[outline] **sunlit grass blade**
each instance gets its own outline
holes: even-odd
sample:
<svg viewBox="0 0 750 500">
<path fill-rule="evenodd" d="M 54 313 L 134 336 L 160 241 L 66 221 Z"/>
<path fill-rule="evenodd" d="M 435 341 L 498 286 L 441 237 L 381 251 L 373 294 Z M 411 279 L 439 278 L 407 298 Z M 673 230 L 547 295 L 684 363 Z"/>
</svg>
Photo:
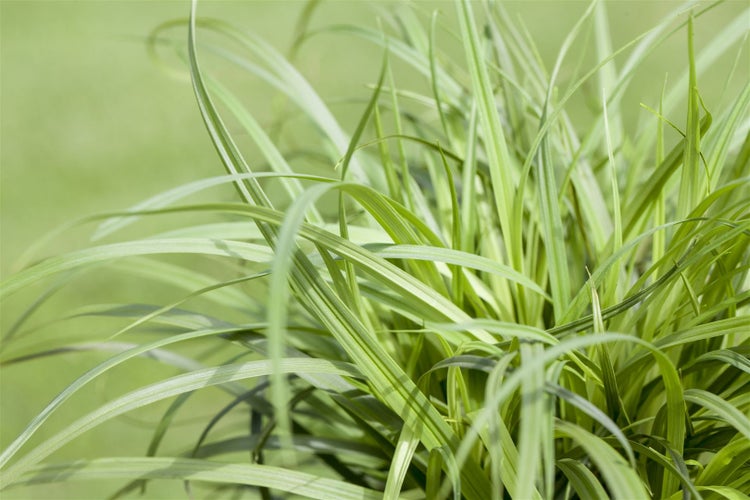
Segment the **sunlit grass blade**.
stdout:
<svg viewBox="0 0 750 500">
<path fill-rule="evenodd" d="M 569 480 L 572 488 L 576 491 L 580 498 L 607 498 L 608 495 L 604 488 L 589 468 L 584 465 L 579 461 L 564 458 L 557 461 L 556 464 Z"/>
<path fill-rule="evenodd" d="M 685 154 L 682 168 L 678 204 L 677 215 L 683 217 L 687 216 L 691 208 L 695 205 L 702 193 L 702 188 L 705 184 L 705 174 L 702 170 L 700 163 L 701 140 L 699 112 L 700 112 L 695 61 L 694 44 L 694 21 L 691 15 L 688 21 L 688 59 L 689 63 L 688 100 L 685 146 Z"/>
<path fill-rule="evenodd" d="M 731 425 L 746 438 L 750 440 L 750 420 L 743 412 L 721 397 L 706 391 L 698 389 L 687 389 L 684 395 L 686 402 L 698 404 L 716 415 L 725 422 Z"/>
<path fill-rule="evenodd" d="M 273 368 L 270 361 L 262 360 L 227 365 L 206 369 L 177 376 L 134 391 L 108 403 L 80 419 L 39 446 L 17 461 L 0 476 L 4 487 L 15 482 L 20 474 L 47 457 L 62 446 L 87 431 L 117 416 L 142 406 L 201 388 L 270 374 Z M 310 373 L 342 375 L 360 377 L 359 372 L 349 364 L 304 358 L 289 358 L 283 360 L 278 370 L 287 373 Z"/>
<path fill-rule="evenodd" d="M 456 4 L 467 61 L 477 104 L 479 118 L 484 134 L 484 145 L 487 153 L 494 197 L 494 207 L 503 232 L 504 246 L 508 264 L 516 270 L 521 271 L 519 248 L 520 242 L 511 241 L 511 235 L 515 233 L 510 218 L 515 183 L 514 166 L 511 160 L 501 122 L 496 109 L 493 89 L 484 60 L 483 48 L 476 30 L 472 6 L 467 0 Z"/>
<path fill-rule="evenodd" d="M 558 420 L 556 424 L 557 430 L 561 433 L 572 438 L 587 451 L 607 483 L 611 496 L 620 499 L 648 498 L 649 496 L 636 472 L 627 466 L 627 462 L 600 438 L 570 423 Z"/>
<path fill-rule="evenodd" d="M 66 464 L 37 466 L 26 472 L 21 479 L 22 484 L 40 484 L 50 482 L 58 482 L 62 476 L 69 481 L 94 480 L 107 478 L 138 477 L 146 479 L 180 479 L 227 484 L 239 484 L 257 487 L 263 487 L 311 498 L 326 500 L 332 498 L 359 500 L 368 499 L 378 499 L 382 497 L 380 492 L 310 474 L 272 466 L 251 464 L 229 464 L 195 459 L 179 458 L 142 458 L 119 457 L 85 461 L 79 461 Z"/>
<path fill-rule="evenodd" d="M 537 479 L 539 475 L 541 456 L 541 448 L 543 436 L 538 427 L 544 417 L 545 407 L 545 396 L 543 392 L 544 380 L 543 366 L 538 366 L 523 382 L 521 388 L 521 419 L 518 443 L 519 452 L 518 473 L 518 487 L 515 494 L 518 498 L 530 498 L 537 495 Z M 521 345 L 522 364 L 538 356 L 542 351 L 541 346 L 531 346 Z"/>
<path fill-rule="evenodd" d="M 750 459 L 750 440 L 742 436 L 738 436 L 725 446 L 720 449 L 709 461 L 705 468 L 699 474 L 695 481 L 696 485 L 699 487 L 703 485 L 721 485 L 729 483 L 731 479 L 737 476 L 739 470 L 747 464 Z"/>
<path fill-rule="evenodd" d="M 414 454 L 419 442 L 419 441 L 409 427 L 405 427 L 402 432 L 396 445 L 396 449 L 389 467 L 386 483 L 383 494 L 383 498 L 398 498 L 400 492 L 409 467 L 414 459 Z"/>
<path fill-rule="evenodd" d="M 0 291 L 0 297 L 4 297 L 47 277 L 64 271 L 120 258 L 132 256 L 162 254 L 187 254 L 212 255 L 236 258 L 239 257 L 250 261 L 263 263 L 271 260 L 272 254 L 266 246 L 232 241 L 218 241 L 200 238 L 165 239 L 167 240 L 152 239 L 111 244 L 82 250 L 62 256 L 50 258 L 35 266 L 14 275 L 5 280 Z"/>
</svg>

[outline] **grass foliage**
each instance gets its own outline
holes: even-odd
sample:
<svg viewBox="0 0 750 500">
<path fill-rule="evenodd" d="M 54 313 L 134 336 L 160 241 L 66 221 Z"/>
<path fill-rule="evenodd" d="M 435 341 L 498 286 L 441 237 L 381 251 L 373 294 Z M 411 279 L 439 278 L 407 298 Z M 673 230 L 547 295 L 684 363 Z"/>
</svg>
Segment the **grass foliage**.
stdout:
<svg viewBox="0 0 750 500">
<path fill-rule="evenodd" d="M 72 352 L 101 352 L 103 361 L 62 391 L 1 454 L 2 487 L 107 478 L 125 480 L 116 497 L 136 492 L 156 479 L 182 479 L 187 490 L 202 495 L 232 493 L 263 497 L 532 499 L 537 498 L 744 498 L 750 491 L 750 281 L 748 277 L 750 229 L 750 81 L 712 110 L 703 105 L 699 85 L 711 62 L 725 55 L 747 61 L 747 24 L 735 21 L 704 48 L 693 46 L 693 29 L 712 5 L 680 6 L 662 22 L 622 47 L 612 49 L 605 2 L 593 2 L 565 39 L 552 70 L 545 67 L 526 31 L 498 5 L 462 0 L 433 15 L 409 7 L 381 13 L 383 29 L 335 25 L 316 33 L 304 29 L 316 2 L 304 11 L 295 51 L 313 36 L 364 38 L 383 49 L 379 77 L 359 106 L 360 120 L 346 131 L 321 97 L 288 60 L 262 40 L 217 21 L 199 18 L 195 2 L 189 20 L 161 25 L 149 38 L 150 49 L 173 48 L 187 66 L 201 114 L 227 174 L 168 191 L 121 213 L 96 215 L 59 230 L 94 222 L 93 246 L 39 261 L 34 256 L 53 245 L 55 234 L 30 250 L 22 269 L 3 281 L 2 295 L 38 293 L 3 336 L 3 365 Z M 59 333 L 39 347 L 32 319 L 51 296 L 102 266 L 180 292 L 161 303 L 89 304 L 48 326 Z M 52 455 L 83 433 L 141 407 L 161 402 L 161 417 L 144 457 L 109 456 L 59 464 Z M 102 404 L 41 442 L 30 442 L 59 407 L 105 374 L 142 357 L 173 366 L 178 372 Z M 648 96 L 638 122 L 624 118 L 623 95 L 648 54 L 675 35 L 684 39 L 686 74 Z M 279 121 L 271 126 L 258 122 L 233 91 L 203 69 L 205 58 L 224 60 L 267 81 L 278 94 Z M 211 386 L 221 390 L 208 421 L 194 423 L 176 453 L 162 447 L 195 398 Z M 66 321 L 81 316 L 104 318 L 112 328 L 93 341 L 65 328 Z M 127 227 L 157 217 L 179 222 L 171 231 L 117 239 Z M 303 117 L 316 146 L 300 152 L 289 146 L 285 129 Z M 397 67 L 416 72 L 427 85 L 418 89 L 399 87 Z M 233 199 L 204 202 L 203 192 L 221 185 L 235 188 Z M 570 114 L 582 95 L 592 103 L 591 117 L 581 121 Z M 595 65 L 572 49 L 587 39 Z M 254 141 L 253 156 L 243 153 L 237 136 Z M 187 26 L 188 45 L 167 36 Z M 201 43 L 203 34 L 221 36 L 227 44 Z M 459 48 L 464 58 L 448 57 L 444 47 Z M 194 255 L 191 259 L 164 258 L 158 254 Z"/>
</svg>

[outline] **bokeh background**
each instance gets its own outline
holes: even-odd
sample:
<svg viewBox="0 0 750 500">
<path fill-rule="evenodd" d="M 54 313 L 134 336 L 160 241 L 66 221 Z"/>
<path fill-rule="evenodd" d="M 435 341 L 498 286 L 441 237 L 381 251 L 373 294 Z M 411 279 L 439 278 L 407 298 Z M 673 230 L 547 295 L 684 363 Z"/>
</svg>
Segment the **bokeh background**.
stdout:
<svg viewBox="0 0 750 500">
<path fill-rule="evenodd" d="M 189 1 L 82 1 L 0 0 L 0 86 L 0 276 L 11 274 L 25 250 L 40 237 L 68 221 L 95 213 L 124 209 L 146 198 L 189 181 L 224 173 L 205 131 L 188 81 L 171 76 L 146 53 L 146 36 L 162 22 L 188 16 Z M 381 58 L 380 48 L 346 35 L 327 34 L 313 37 L 298 53 L 294 63 L 328 101 L 345 127 L 355 122 L 369 93 L 367 85 L 376 79 Z M 51 398 L 86 369 L 105 358 L 104 352 L 65 355 L 3 367 L 0 373 L 0 447 L 4 448 Z M 289 0 L 240 2 L 201 0 L 198 15 L 222 19 L 242 30 L 258 34 L 280 50 L 287 53 L 293 41 L 295 23 L 307 2 Z M 156 408 L 108 424 L 85 435 L 54 456 L 60 460 L 103 455 L 143 455 L 150 436 L 149 428 L 161 415 Z M 632 127 L 649 114 L 638 106 L 642 102 L 656 108 L 666 73 L 675 78 L 687 69 L 685 32 L 681 31 L 646 60 L 623 104 L 626 123 Z M 33 316 L 36 326 L 91 301 L 159 301 L 160 288 L 147 287 L 137 279 L 113 280 L 105 273 L 82 281 L 60 293 Z M 586 7 L 586 1 L 546 1 L 506 2 L 507 9 L 524 21 L 549 69 L 564 37 Z M 35 442 L 81 415 L 82 410 L 174 371 L 143 361 L 102 379 L 86 394 L 67 403 Z M 619 46 L 655 24 L 665 14 L 679 5 L 671 1 L 616 1 L 607 3 L 614 47 Z M 747 41 L 743 53 L 733 51 L 700 76 L 699 82 L 707 107 L 716 106 L 750 76 Z M 276 92 L 246 73 L 207 60 L 207 66 L 232 87 L 264 125 L 272 122 Z M 311 19 L 312 28 L 339 23 L 378 27 L 378 9 L 400 8 L 398 2 L 333 1 L 322 3 Z M 110 482 L 81 485 L 64 484 L 3 492 L 3 498 L 101 498 L 113 490 Z M 709 43 L 725 23 L 744 15 L 750 29 L 746 0 L 727 1 L 699 19 L 696 26 L 696 48 Z M 102 338 L 109 334 L 107 322 L 67 322 L 40 327 L 40 345 L 79 327 L 81 335 Z M 90 231 L 72 228 L 41 249 L 42 256 L 87 246 Z M 3 332 L 43 288 L 37 288 L 1 305 Z M 418 11 L 428 13 L 437 7 L 447 28 L 453 26 L 453 6 L 448 2 L 414 2 Z M 149 498 L 169 498 L 183 494 L 179 484 L 161 484 L 149 490 Z M 402 66 L 396 66 L 398 83 L 423 89 L 425 82 Z M 462 64 L 462 47 L 447 37 L 440 44 Z M 573 108 L 578 120 L 587 119 L 583 97 Z M 211 398 L 206 397 L 205 410 L 194 415 L 196 422 L 213 412 Z M 737 72 L 728 89 L 722 76 L 734 64 Z M 179 429 L 168 446 L 180 450 Z M 240 139 L 252 164 L 255 150 Z M 684 123 L 683 110 L 668 118 Z M 165 64 L 176 68 L 180 61 L 167 58 Z M 191 421 L 187 418 L 180 425 L 189 430 Z M 184 31 L 170 31 L 178 40 Z"/>
</svg>

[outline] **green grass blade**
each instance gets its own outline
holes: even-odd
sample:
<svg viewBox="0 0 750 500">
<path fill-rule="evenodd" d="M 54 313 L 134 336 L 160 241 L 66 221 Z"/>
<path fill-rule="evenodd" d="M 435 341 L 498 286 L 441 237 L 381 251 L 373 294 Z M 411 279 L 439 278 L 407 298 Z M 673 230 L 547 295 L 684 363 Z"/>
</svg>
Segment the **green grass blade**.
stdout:
<svg viewBox="0 0 750 500">
<path fill-rule="evenodd" d="M 63 478 L 67 481 L 73 481 L 138 477 L 145 479 L 174 479 L 226 484 L 238 484 L 272 489 L 309 498 L 324 500 L 335 498 L 345 500 L 374 500 L 382 498 L 381 493 L 342 481 L 334 480 L 310 474 L 272 466 L 252 464 L 231 464 L 184 458 L 143 458 L 118 457 L 112 458 L 79 461 L 66 464 L 46 465 L 38 466 L 26 471 L 20 479 L 20 484 L 38 484 L 58 482 Z"/>
<path fill-rule="evenodd" d="M 639 498 L 649 498 L 641 480 L 635 471 L 628 466 L 627 462 L 600 438 L 569 422 L 558 420 L 556 424 L 557 431 L 575 440 L 579 445 L 585 449 L 596 465 L 607 483 L 610 493 L 613 498 L 625 500 Z"/>
<path fill-rule="evenodd" d="M 409 427 L 404 427 L 401 433 L 389 467 L 388 474 L 383 494 L 383 498 L 398 498 L 402 488 L 404 480 L 414 457 L 414 454 L 419 443 L 419 439 L 415 435 Z"/>
<path fill-rule="evenodd" d="M 538 470 L 540 469 L 541 451 L 542 440 L 543 436 L 538 427 L 544 417 L 545 407 L 545 397 L 543 393 L 544 383 L 544 373 L 543 366 L 537 366 L 521 384 L 521 420 L 518 441 L 519 460 L 518 465 L 518 484 L 515 494 L 518 498 L 530 498 L 538 496 L 537 485 Z M 521 345 L 520 349 L 522 364 L 539 356 L 542 350 L 540 345 L 535 346 Z"/>
<path fill-rule="evenodd" d="M 697 488 L 701 491 L 705 491 L 715 493 L 728 500 L 743 500 L 747 498 L 747 494 L 744 492 L 734 488 L 726 486 L 704 486 Z"/>
<path fill-rule="evenodd" d="M 603 499 L 609 496 L 604 488 L 590 469 L 578 461 L 571 459 L 561 459 L 556 462 L 557 467 L 563 472 L 570 482 L 571 486 L 581 499 Z"/>
<path fill-rule="evenodd" d="M 687 217 L 702 195 L 705 173 L 701 167 L 701 137 L 699 112 L 700 112 L 694 49 L 694 21 L 691 14 L 688 21 L 688 60 L 689 64 L 688 101 L 685 147 L 685 154 L 681 176 L 677 213 L 677 217 Z"/>
<path fill-rule="evenodd" d="M 161 239 L 139 240 L 100 246 L 77 251 L 66 255 L 50 258 L 35 266 L 11 276 L 3 282 L 0 291 L 0 298 L 6 297 L 36 282 L 54 274 L 81 267 L 125 257 L 162 254 L 188 254 L 211 255 L 242 259 L 260 263 L 269 262 L 273 255 L 267 247 L 255 244 L 231 241 L 219 241 L 202 238 L 174 238 L 172 239 Z"/>
<path fill-rule="evenodd" d="M 196 371 L 161 381 L 134 391 L 108 403 L 78 420 L 37 447 L 7 469 L 0 478 L 4 487 L 15 482 L 19 475 L 33 466 L 67 443 L 89 430 L 117 416 L 146 405 L 188 392 L 211 386 L 268 375 L 273 371 L 272 363 L 268 360 L 262 360 L 228 365 Z M 359 377 L 359 372 L 349 364 L 309 358 L 288 358 L 283 360 L 279 368 L 284 373 L 305 373 L 341 375 Z"/>
<path fill-rule="evenodd" d="M 750 419 L 741 411 L 729 402 L 717 395 L 701 389 L 687 389 L 684 394 L 685 401 L 699 405 L 720 417 L 719 418 L 733 427 L 746 438 L 750 440 Z"/>
<path fill-rule="evenodd" d="M 496 109 L 495 98 L 485 62 L 479 37 L 475 25 L 473 11 L 470 1 L 464 0 L 456 4 L 465 52 L 472 80 L 472 85 L 478 105 L 479 116 L 484 134 L 484 146 L 487 152 L 494 197 L 494 206 L 503 233 L 504 245 L 509 265 L 517 271 L 521 271 L 520 242 L 510 240 L 510 235 L 515 234 L 510 216 L 514 191 L 515 181 L 513 171 L 514 167 L 510 157 L 501 122 Z"/>
</svg>

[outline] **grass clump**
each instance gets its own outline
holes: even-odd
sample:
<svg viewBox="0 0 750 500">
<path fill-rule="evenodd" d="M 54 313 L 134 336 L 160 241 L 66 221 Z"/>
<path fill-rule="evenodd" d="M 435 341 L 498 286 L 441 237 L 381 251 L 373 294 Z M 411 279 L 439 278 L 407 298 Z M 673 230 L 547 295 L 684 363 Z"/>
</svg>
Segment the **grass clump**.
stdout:
<svg viewBox="0 0 750 500">
<path fill-rule="evenodd" d="M 693 29 L 713 4 L 680 9 L 623 47 L 612 51 L 605 2 L 593 2 L 565 39 L 550 72 L 525 31 L 498 5 L 459 1 L 441 16 L 409 8 L 383 14 L 383 30 L 335 25 L 314 33 L 304 28 L 316 5 L 304 10 L 297 47 L 324 33 L 364 38 L 383 48 L 382 66 L 355 126 L 348 133 L 296 68 L 264 41 L 219 22 L 197 17 L 194 3 L 189 21 L 161 25 L 150 38 L 150 48 L 173 47 L 187 64 L 201 115 L 227 174 L 171 190 L 122 213 L 97 215 L 81 222 L 99 222 L 93 238 L 110 242 L 40 261 L 5 279 L 2 296 L 34 289 L 39 281 L 58 278 L 6 331 L 1 361 L 6 365 L 72 351 L 118 352 L 82 375 L 39 413 L 1 455 L 3 489 L 59 481 L 111 478 L 130 480 L 115 495 L 131 494 L 156 479 L 183 479 L 189 493 L 271 497 L 352 498 L 740 498 L 750 491 L 748 256 L 750 187 L 749 83 L 713 110 L 700 99 L 699 74 L 726 52 L 746 59 L 747 24 L 735 22 L 701 52 L 695 52 Z M 70 316 L 106 318 L 109 331 L 94 342 L 66 332 L 62 319 L 52 345 L 35 346 L 29 320 L 54 292 L 102 264 L 186 292 L 162 303 L 90 304 Z M 27 444 L 60 406 L 90 383 L 143 357 L 176 367 L 180 373 L 137 388 L 93 409 L 33 447 Z M 106 456 L 61 463 L 47 459 L 82 433 L 140 408 L 161 402 L 145 457 Z M 685 35 L 685 82 L 658 90 L 640 123 L 626 118 L 623 96 L 650 52 L 670 37 Z M 280 93 L 278 123 L 266 128 L 242 106 L 239 96 L 203 69 L 209 52 L 266 80 Z M 172 231 L 119 241 L 113 236 L 135 221 L 169 216 L 183 223 Z M 177 424 L 209 386 L 219 388 L 210 417 L 182 432 Z M 313 150 L 294 151 L 288 138 L 293 104 L 313 129 Z M 193 202 L 198 193 L 221 184 L 235 187 L 232 201 Z M 399 88 L 395 68 L 406 65 L 424 77 L 424 89 Z M 242 153 L 234 127 L 253 140 L 255 158 Z M 236 48 L 199 42 L 209 32 L 225 37 Z M 593 103 L 589 117 L 569 113 L 582 97 Z M 188 44 L 174 42 L 169 33 L 187 24 Z M 459 45 L 464 60 L 447 57 L 443 42 Z M 595 40 L 593 54 L 577 53 L 579 40 Z M 180 450 L 164 452 L 163 443 L 177 433 Z M 194 255 L 188 260 L 157 259 L 156 254 Z M 673 124 L 681 108 L 685 125 Z"/>
</svg>

